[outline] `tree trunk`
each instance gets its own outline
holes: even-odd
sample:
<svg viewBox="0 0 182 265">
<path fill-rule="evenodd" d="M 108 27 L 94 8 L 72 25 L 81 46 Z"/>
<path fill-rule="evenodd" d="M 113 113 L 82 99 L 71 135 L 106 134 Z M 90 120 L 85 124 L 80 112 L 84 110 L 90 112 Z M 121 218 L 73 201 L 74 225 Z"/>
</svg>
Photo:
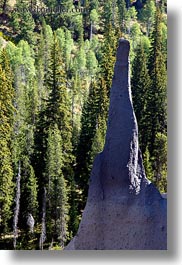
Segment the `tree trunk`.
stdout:
<svg viewBox="0 0 182 265">
<path fill-rule="evenodd" d="M 20 207 L 20 202 L 21 190 L 20 186 L 21 176 L 21 165 L 19 160 L 18 171 L 18 173 L 16 181 L 16 189 L 15 206 L 14 212 L 13 227 L 14 238 L 13 245 L 15 250 L 16 248 L 17 239 L 18 235 L 18 226 L 17 228 L 18 223 L 18 219 Z"/>
</svg>

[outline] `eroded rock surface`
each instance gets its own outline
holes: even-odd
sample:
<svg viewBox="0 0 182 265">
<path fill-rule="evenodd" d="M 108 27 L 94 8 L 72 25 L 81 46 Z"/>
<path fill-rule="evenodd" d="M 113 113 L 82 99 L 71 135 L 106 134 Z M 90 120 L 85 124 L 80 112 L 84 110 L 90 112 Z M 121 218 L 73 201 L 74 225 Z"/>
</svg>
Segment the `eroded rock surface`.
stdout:
<svg viewBox="0 0 182 265">
<path fill-rule="evenodd" d="M 120 38 L 110 97 L 110 105 L 105 146 L 103 152 L 96 156 L 91 174 L 88 197 L 86 205 L 77 234 L 65 249 L 68 250 L 112 250 L 116 249 L 161 250 L 167 249 L 167 200 L 163 198 L 153 184 L 148 181 L 146 177 L 138 144 L 138 134 L 137 123 L 133 108 L 131 96 L 129 69 L 129 42 Z"/>
</svg>

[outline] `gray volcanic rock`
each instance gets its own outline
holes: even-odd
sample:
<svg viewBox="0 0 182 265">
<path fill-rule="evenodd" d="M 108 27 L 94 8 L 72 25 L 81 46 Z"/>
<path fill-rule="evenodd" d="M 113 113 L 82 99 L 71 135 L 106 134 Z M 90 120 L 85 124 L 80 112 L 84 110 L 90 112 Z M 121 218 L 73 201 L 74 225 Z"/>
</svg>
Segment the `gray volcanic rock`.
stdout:
<svg viewBox="0 0 182 265">
<path fill-rule="evenodd" d="M 167 200 L 163 198 L 153 184 L 146 178 L 141 155 L 138 144 L 138 134 L 137 123 L 133 108 L 131 96 L 129 68 L 129 42 L 120 38 L 112 85 L 110 99 L 110 105 L 108 123 L 104 151 L 96 156 L 91 174 L 87 203 L 82 218 L 77 235 L 73 239 L 64 250 L 115 250 L 113 249 L 163 250 L 167 249 Z"/>
</svg>

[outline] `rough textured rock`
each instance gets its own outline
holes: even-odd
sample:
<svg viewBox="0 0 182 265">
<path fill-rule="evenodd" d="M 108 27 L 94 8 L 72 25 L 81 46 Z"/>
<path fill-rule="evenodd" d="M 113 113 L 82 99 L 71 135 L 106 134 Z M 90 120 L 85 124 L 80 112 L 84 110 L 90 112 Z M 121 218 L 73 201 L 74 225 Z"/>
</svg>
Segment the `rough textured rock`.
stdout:
<svg viewBox="0 0 182 265">
<path fill-rule="evenodd" d="M 110 98 L 110 105 L 108 123 L 105 146 L 103 152 L 96 156 L 91 174 L 88 198 L 87 202 L 77 234 L 65 249 L 70 250 L 112 250 L 116 249 L 161 250 L 167 248 L 167 203 L 152 183 L 149 182 L 146 177 L 138 144 L 138 133 L 137 124 L 132 104 L 130 85 L 129 66 L 129 42 L 120 38 Z"/>
</svg>

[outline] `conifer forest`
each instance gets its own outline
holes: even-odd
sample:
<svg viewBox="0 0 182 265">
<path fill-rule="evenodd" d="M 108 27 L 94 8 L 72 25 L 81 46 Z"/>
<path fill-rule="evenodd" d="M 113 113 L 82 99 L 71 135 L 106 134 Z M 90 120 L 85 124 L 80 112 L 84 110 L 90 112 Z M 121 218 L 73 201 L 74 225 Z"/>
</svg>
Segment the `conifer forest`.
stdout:
<svg viewBox="0 0 182 265">
<path fill-rule="evenodd" d="M 163 193 L 167 193 L 167 0 L 99 0 L 0 0 L 0 249 L 33 250 L 62 250 L 70 241 L 76 233 L 86 203 L 90 173 L 95 155 L 103 150 L 107 123 L 110 91 L 113 75 L 116 51 L 119 38 L 124 38 L 130 41 L 130 69 L 133 104 L 139 127 L 139 142 L 143 157 L 143 161 L 148 179 Z"/>
</svg>

